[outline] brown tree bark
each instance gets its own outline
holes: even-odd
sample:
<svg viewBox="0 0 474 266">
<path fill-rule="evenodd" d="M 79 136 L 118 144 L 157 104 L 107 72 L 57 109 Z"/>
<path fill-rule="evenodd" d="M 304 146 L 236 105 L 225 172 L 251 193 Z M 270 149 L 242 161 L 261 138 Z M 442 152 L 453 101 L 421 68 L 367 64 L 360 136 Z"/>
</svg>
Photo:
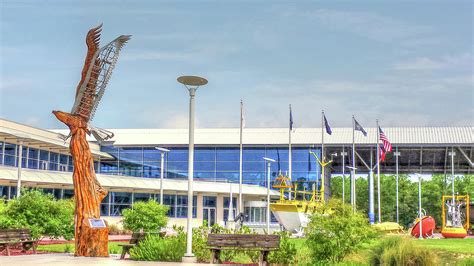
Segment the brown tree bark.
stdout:
<svg viewBox="0 0 474 266">
<path fill-rule="evenodd" d="M 62 122 L 68 126 L 71 132 L 70 150 L 74 163 L 73 179 L 74 189 L 75 211 L 75 256 L 100 257 L 104 257 L 108 256 L 108 228 L 90 228 L 89 219 L 100 219 L 100 203 L 106 196 L 108 192 L 99 183 L 96 178 L 94 167 L 94 163 L 86 137 L 90 133 L 87 128 L 87 122 L 81 116 L 54 110 L 53 114 Z"/>
</svg>

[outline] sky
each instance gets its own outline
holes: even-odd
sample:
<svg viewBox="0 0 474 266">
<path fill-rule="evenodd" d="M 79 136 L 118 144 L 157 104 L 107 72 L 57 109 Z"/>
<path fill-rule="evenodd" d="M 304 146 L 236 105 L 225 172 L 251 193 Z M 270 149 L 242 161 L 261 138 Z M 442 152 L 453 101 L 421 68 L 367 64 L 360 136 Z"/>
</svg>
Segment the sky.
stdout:
<svg viewBox="0 0 474 266">
<path fill-rule="evenodd" d="M 198 89 L 196 97 L 196 126 L 203 128 L 239 126 L 240 98 L 244 101 L 246 127 L 288 127 L 288 105 L 292 104 L 294 127 L 320 127 L 320 113 L 323 108 L 332 127 L 350 127 L 352 114 L 365 127 L 374 127 L 378 118 L 382 127 L 417 126 L 474 126 L 473 21 L 473 2 L 466 1 L 300 1 L 291 3 L 280 1 L 20 1 L 1 0 L 0 8 L 0 117 L 42 128 L 65 128 L 51 113 L 52 110 L 70 111 L 86 53 L 85 36 L 89 29 L 103 22 L 101 45 L 105 44 L 122 34 L 131 34 L 132 38 L 123 49 L 93 122 L 93 126 L 105 128 L 187 128 L 189 96 L 187 90 L 175 80 L 181 75 L 199 75 L 209 80 L 208 84 Z"/>
</svg>

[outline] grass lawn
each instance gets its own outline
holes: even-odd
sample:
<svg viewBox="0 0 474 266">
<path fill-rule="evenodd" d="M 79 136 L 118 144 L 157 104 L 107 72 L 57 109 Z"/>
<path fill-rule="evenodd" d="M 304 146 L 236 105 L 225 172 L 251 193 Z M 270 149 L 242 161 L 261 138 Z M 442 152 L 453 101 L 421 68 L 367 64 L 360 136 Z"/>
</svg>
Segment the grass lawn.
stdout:
<svg viewBox="0 0 474 266">
<path fill-rule="evenodd" d="M 456 263 L 461 263 L 465 260 L 471 258 L 465 265 L 469 265 L 474 259 L 474 238 L 467 238 L 465 239 L 435 239 L 413 240 L 416 244 L 432 250 L 439 256 L 441 263 L 451 265 L 456 265 Z M 367 260 L 370 253 L 370 249 L 378 243 L 379 239 L 369 244 L 365 244 L 361 249 L 346 257 L 345 261 L 337 265 L 367 265 Z M 310 251 L 305 242 L 306 239 L 302 238 L 300 239 L 291 239 L 291 242 L 294 243 L 298 251 L 297 258 L 298 264 L 308 264 L 312 262 L 310 256 Z"/>
<path fill-rule="evenodd" d="M 74 243 L 69 243 L 67 244 L 59 244 L 43 245 L 39 245 L 37 249 L 43 251 L 45 251 L 57 253 L 67 253 L 74 252 L 75 246 L 74 248 Z M 109 253 L 112 254 L 120 254 L 122 249 L 119 245 L 122 242 L 109 242 Z"/>
<path fill-rule="evenodd" d="M 455 253 L 470 254 L 474 255 L 474 238 L 467 238 L 465 239 L 431 239 L 417 240 L 417 244 L 428 248 L 437 250 L 450 252 Z"/>
<path fill-rule="evenodd" d="M 439 257 L 442 264 L 447 265 L 468 265 L 474 262 L 474 238 L 468 239 L 434 239 L 414 240 L 416 245 L 419 245 L 435 251 Z M 371 243 L 364 245 L 361 249 L 346 257 L 346 259 L 341 263 L 336 265 L 368 265 L 367 262 L 370 251 L 371 248 L 378 243 L 379 239 L 378 239 Z M 295 263 L 299 265 L 309 264 L 313 263 L 310 257 L 310 250 L 305 243 L 306 239 L 302 238 L 289 240 L 294 243 L 298 251 Z M 66 252 L 74 252 L 74 243 L 69 244 L 62 244 L 42 245 L 38 246 L 38 250 L 61 253 Z M 120 254 L 121 252 L 120 242 L 109 242 L 109 253 L 114 254 Z M 250 258 L 243 254 L 239 254 L 234 258 L 235 262 L 246 263 L 250 263 Z"/>
</svg>

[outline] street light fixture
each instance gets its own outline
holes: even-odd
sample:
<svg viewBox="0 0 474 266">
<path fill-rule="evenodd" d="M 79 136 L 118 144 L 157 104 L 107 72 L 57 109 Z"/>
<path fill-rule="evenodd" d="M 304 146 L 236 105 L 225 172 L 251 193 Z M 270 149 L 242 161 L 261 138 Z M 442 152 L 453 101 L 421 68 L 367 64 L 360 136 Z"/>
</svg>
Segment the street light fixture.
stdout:
<svg viewBox="0 0 474 266">
<path fill-rule="evenodd" d="M 177 78 L 178 82 L 184 85 L 189 92 L 190 97 L 189 106 L 189 138 L 188 161 L 188 200 L 187 223 L 187 241 L 186 252 L 183 258 L 183 262 L 196 262 L 196 258 L 192 252 L 192 225 L 193 203 L 193 175 L 194 153 L 194 123 L 195 117 L 194 106 L 195 94 L 197 90 L 200 86 L 206 85 L 209 82 L 204 78 L 196 76 L 182 76 Z"/>
<path fill-rule="evenodd" d="M 267 164 L 267 215 L 266 224 L 267 232 L 265 233 L 269 234 L 270 228 L 270 180 L 271 162 L 277 162 L 273 159 L 265 157 L 263 157 Z"/>
<path fill-rule="evenodd" d="M 165 153 L 170 152 L 171 151 L 165 148 L 159 147 L 155 147 L 155 149 L 159 150 L 161 153 L 161 162 L 160 185 L 160 204 L 163 205 L 163 188 L 164 170 L 164 157 Z"/>
</svg>

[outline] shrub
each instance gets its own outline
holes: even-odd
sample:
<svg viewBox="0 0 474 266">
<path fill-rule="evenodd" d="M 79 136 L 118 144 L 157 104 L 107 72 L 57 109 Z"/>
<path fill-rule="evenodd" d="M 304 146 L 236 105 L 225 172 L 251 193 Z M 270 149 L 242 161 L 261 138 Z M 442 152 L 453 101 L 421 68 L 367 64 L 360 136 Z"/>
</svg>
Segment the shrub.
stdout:
<svg viewBox="0 0 474 266">
<path fill-rule="evenodd" d="M 435 253 L 426 248 L 414 245 L 413 240 L 409 238 L 399 237 L 389 237 L 382 240 L 379 244 L 372 248 L 369 260 L 371 265 L 418 265 L 422 266 L 435 265 L 437 264 L 437 257 Z"/>
<path fill-rule="evenodd" d="M 310 249 L 313 261 L 318 261 L 323 263 L 340 262 L 346 256 L 358 248 L 364 243 L 369 241 L 376 236 L 376 232 L 370 225 L 367 219 L 360 213 L 353 213 L 351 206 L 344 204 L 338 200 L 330 200 L 327 205 L 323 206 L 315 213 L 311 216 L 310 221 L 306 229 L 307 243 Z"/>
<path fill-rule="evenodd" d="M 168 207 L 163 205 L 158 204 L 156 201 L 150 200 L 152 201 L 134 203 L 131 209 L 126 209 L 122 212 L 123 216 L 123 222 L 124 228 L 133 231 L 138 231 L 142 230 L 146 232 L 156 232 L 160 231 L 162 227 L 166 226 L 168 220 L 167 215 Z"/>
<path fill-rule="evenodd" d="M 43 236 L 48 236 L 52 238 L 57 238 L 62 237 L 68 240 L 72 239 L 74 235 L 74 204 L 72 200 L 55 200 L 53 196 L 49 194 L 45 194 L 39 190 L 24 190 L 21 196 L 17 199 L 10 200 L 5 206 L 0 207 L 0 228 L 30 228 L 33 239 L 38 239 Z"/>
<path fill-rule="evenodd" d="M 203 225 L 201 226 L 193 229 L 193 245 L 192 249 L 199 263 L 200 262 L 209 262 L 210 260 L 211 253 L 209 249 L 207 249 L 207 242 L 209 231 L 210 230 L 207 225 Z"/>
<path fill-rule="evenodd" d="M 74 248 L 72 244 L 66 244 L 64 247 L 64 253 L 72 253 L 74 250 Z"/>
<path fill-rule="evenodd" d="M 295 263 L 296 261 L 297 250 L 295 244 L 290 242 L 289 233 L 287 232 L 281 232 L 279 233 L 280 237 L 280 241 L 279 250 L 270 252 L 269 257 L 269 262 L 271 263 L 287 265 Z"/>
<path fill-rule="evenodd" d="M 121 229 L 117 226 L 119 225 L 114 224 L 110 224 L 108 225 L 109 235 L 120 235 Z"/>
<path fill-rule="evenodd" d="M 168 237 L 163 238 L 157 235 L 150 235 L 145 238 L 145 240 L 141 241 L 140 244 L 130 250 L 130 257 L 135 260 L 152 261 L 161 261 L 176 262 L 180 262 L 186 250 L 186 239 L 185 234 L 182 233 L 176 236 Z"/>
</svg>

